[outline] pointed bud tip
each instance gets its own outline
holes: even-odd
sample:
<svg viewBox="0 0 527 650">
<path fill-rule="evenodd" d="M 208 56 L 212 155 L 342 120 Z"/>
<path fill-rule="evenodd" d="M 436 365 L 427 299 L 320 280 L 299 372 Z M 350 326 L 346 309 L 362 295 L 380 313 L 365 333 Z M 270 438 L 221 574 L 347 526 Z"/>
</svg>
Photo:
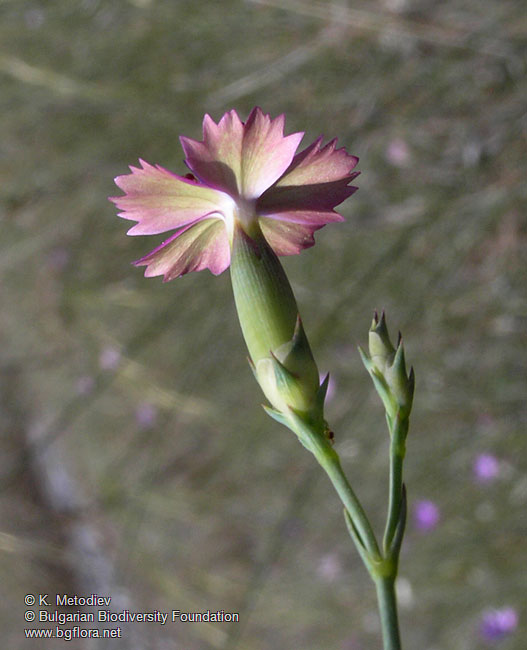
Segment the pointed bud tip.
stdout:
<svg viewBox="0 0 527 650">
<path fill-rule="evenodd" d="M 406 376 L 405 359 L 404 347 L 401 339 L 397 347 L 394 358 L 392 362 L 391 366 L 398 369 L 400 373 Z"/>
<path fill-rule="evenodd" d="M 408 388 L 413 401 L 413 397 L 415 389 L 415 375 L 414 370 L 412 365 L 408 378 Z"/>
<path fill-rule="evenodd" d="M 293 334 L 291 341 L 293 346 L 298 345 L 301 340 L 303 333 L 302 322 L 299 312 L 297 316 L 294 329 Z"/>
<path fill-rule="evenodd" d="M 386 329 L 386 325 L 385 310 L 383 309 L 380 316 L 377 310 L 374 310 L 374 315 L 372 321 L 371 328 L 370 326 L 370 331 L 380 331 Z"/>
</svg>

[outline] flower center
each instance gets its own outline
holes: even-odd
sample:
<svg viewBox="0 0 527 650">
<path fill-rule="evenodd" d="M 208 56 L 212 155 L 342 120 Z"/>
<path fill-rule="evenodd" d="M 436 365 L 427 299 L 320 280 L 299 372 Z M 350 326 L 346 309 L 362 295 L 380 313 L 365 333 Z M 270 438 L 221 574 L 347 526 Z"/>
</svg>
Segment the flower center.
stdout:
<svg viewBox="0 0 527 650">
<path fill-rule="evenodd" d="M 240 226 L 247 235 L 252 238 L 256 237 L 259 233 L 258 217 L 256 211 L 256 200 L 251 200 L 239 196 L 235 198 L 225 195 L 225 201 L 217 215 L 224 221 L 229 242 L 232 250 L 234 235 L 235 225 Z"/>
<path fill-rule="evenodd" d="M 236 208 L 234 212 L 234 218 L 249 236 L 253 236 L 254 225 L 257 224 L 256 201 L 255 199 L 251 200 L 243 197 L 236 197 Z"/>
</svg>

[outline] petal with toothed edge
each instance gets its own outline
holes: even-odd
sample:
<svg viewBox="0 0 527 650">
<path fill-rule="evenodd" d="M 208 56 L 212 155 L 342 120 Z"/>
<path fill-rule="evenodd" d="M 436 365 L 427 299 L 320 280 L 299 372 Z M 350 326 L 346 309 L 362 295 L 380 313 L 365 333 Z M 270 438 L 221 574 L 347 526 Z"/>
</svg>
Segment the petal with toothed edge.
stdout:
<svg viewBox="0 0 527 650">
<path fill-rule="evenodd" d="M 231 110 L 223 115 L 217 125 L 207 113 L 203 120 L 203 141 L 198 141 L 181 135 L 180 139 L 186 158 L 186 164 L 202 181 L 234 196 L 239 193 L 238 183 L 241 176 L 241 160 L 244 126 L 235 110 Z"/>
<path fill-rule="evenodd" d="M 198 141 L 185 137 L 180 138 L 186 157 L 186 162 L 189 167 L 202 181 L 234 196 L 241 195 L 247 199 L 254 199 L 277 181 L 288 168 L 293 160 L 295 152 L 304 134 L 296 133 L 287 136 L 283 135 L 285 117 L 281 115 L 273 120 L 259 108 L 255 108 L 249 116 L 246 123 L 242 122 L 235 110 L 228 111 L 217 124 L 206 114 L 203 123 L 203 141 Z"/>
<path fill-rule="evenodd" d="M 315 242 L 313 234 L 316 230 L 322 227 L 322 225 L 313 225 L 293 224 L 283 221 L 261 218 L 259 221 L 262 231 L 267 241 L 276 254 L 280 256 L 284 256 L 298 254 L 304 249 L 313 246 Z"/>
<path fill-rule="evenodd" d="M 153 166 L 140 159 L 141 168 L 130 166 L 131 174 L 119 176 L 114 180 L 117 186 L 126 193 L 122 196 L 109 198 L 121 211 L 118 216 L 139 222 L 128 231 L 128 235 L 156 234 L 181 227 L 210 215 L 232 213 L 234 203 L 231 198 L 223 192 L 205 186 L 195 181 L 178 176 L 158 165 Z"/>
<path fill-rule="evenodd" d="M 278 180 L 289 167 L 294 157 L 295 152 L 303 137 L 304 133 L 295 133 L 288 136 L 283 135 L 285 118 L 283 114 L 272 120 L 269 115 L 256 108 L 251 113 L 245 125 L 243 145 L 242 166 L 243 192 L 244 198 L 255 199 Z"/>
<path fill-rule="evenodd" d="M 230 264 L 230 248 L 225 225 L 221 219 L 205 219 L 180 230 L 144 257 L 133 263 L 137 266 L 147 266 L 145 277 L 164 275 L 164 282 L 168 281 L 192 271 L 198 271 L 208 268 L 215 275 L 222 273 Z"/>
<path fill-rule="evenodd" d="M 356 157 L 348 155 L 344 149 L 336 149 L 336 139 L 321 148 L 321 137 L 310 146 L 295 156 L 289 168 L 281 178 L 258 199 L 256 209 L 261 215 L 289 221 L 302 223 L 300 212 L 310 212 L 309 223 L 315 223 L 315 213 L 320 212 L 320 224 L 342 219 L 332 219 L 330 215 L 335 215 L 334 208 L 355 192 L 357 188 L 348 185 L 359 173 L 351 171 L 359 161 Z"/>
<path fill-rule="evenodd" d="M 278 186 L 301 185 L 310 185 L 320 183 L 327 183 L 347 178 L 351 181 L 350 174 L 357 164 L 359 159 L 355 156 L 349 155 L 343 147 L 336 149 L 337 139 L 332 140 L 321 148 L 322 136 L 309 146 L 294 157 L 291 164 L 277 184 Z"/>
</svg>

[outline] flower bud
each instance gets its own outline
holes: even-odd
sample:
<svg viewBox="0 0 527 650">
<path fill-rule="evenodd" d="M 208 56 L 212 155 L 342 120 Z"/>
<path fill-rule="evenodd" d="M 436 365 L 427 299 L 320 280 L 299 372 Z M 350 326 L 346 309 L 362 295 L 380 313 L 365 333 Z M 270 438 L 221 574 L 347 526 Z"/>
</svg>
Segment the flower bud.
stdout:
<svg viewBox="0 0 527 650">
<path fill-rule="evenodd" d="M 394 348 L 390 340 L 386 324 L 384 311 L 380 319 L 375 311 L 369 334 L 369 355 L 359 348 L 363 362 L 373 379 L 375 386 L 381 398 L 390 421 L 395 417 L 398 411 L 404 418 L 409 415 L 412 405 L 414 389 L 414 373 L 412 368 L 407 376 L 402 339 L 400 333 L 397 349 Z"/>
<path fill-rule="evenodd" d="M 256 223 L 252 223 L 250 236 L 241 226 L 236 226 L 233 235 L 231 266 L 231 278 L 237 312 L 255 376 L 268 400 L 277 411 L 287 416 L 290 408 L 316 419 L 322 419 L 322 407 L 317 397 L 319 390 L 319 373 L 300 319 L 295 299 L 290 285 L 278 258 L 265 239 Z"/>
<path fill-rule="evenodd" d="M 392 363 L 386 368 L 385 375 L 386 380 L 397 403 L 404 415 L 408 415 L 412 407 L 414 388 L 414 372 L 412 367 L 408 376 L 407 376 L 402 338 L 400 338 L 396 353 Z"/>
<path fill-rule="evenodd" d="M 391 343 L 387 329 L 384 310 L 379 320 L 377 312 L 375 312 L 369 332 L 369 351 L 371 359 L 377 368 L 383 373 L 387 366 L 391 364 L 394 358 L 396 350 Z"/>
</svg>

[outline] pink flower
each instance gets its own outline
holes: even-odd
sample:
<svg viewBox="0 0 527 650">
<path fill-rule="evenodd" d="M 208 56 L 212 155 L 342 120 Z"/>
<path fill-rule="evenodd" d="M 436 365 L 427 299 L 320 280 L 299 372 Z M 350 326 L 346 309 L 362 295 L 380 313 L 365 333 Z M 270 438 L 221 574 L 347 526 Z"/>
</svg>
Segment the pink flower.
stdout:
<svg viewBox="0 0 527 650">
<path fill-rule="evenodd" d="M 121 211 L 118 216 L 137 222 L 127 233 L 131 235 L 148 235 L 174 231 L 168 239 L 134 264 L 146 267 L 145 276 L 163 275 L 165 281 L 206 268 L 217 276 L 230 266 L 234 229 L 238 226 L 250 235 L 256 223 L 277 255 L 296 254 L 314 244 L 313 233 L 328 223 L 344 220 L 334 209 L 358 188 L 348 185 L 359 173 L 351 173 L 359 160 L 342 149 L 336 149 L 336 139 L 323 146 L 321 137 L 301 152 L 296 152 L 304 133 L 283 136 L 285 115 L 272 119 L 258 107 L 253 110 L 244 124 L 235 110 L 227 111 L 217 125 L 208 114 L 203 119 L 203 141 L 198 141 L 185 137 L 180 138 L 185 155 L 185 161 L 192 173 L 182 176 L 140 160 L 141 167 L 130 167 L 131 174 L 119 176 L 114 180 L 125 195 L 110 198 Z"/>
</svg>

